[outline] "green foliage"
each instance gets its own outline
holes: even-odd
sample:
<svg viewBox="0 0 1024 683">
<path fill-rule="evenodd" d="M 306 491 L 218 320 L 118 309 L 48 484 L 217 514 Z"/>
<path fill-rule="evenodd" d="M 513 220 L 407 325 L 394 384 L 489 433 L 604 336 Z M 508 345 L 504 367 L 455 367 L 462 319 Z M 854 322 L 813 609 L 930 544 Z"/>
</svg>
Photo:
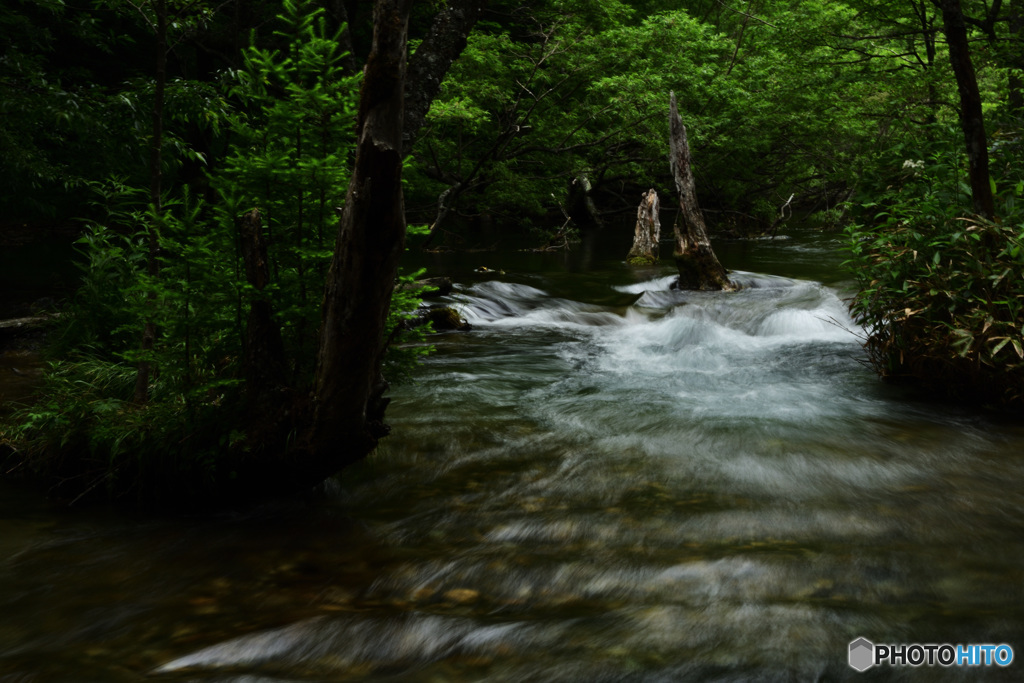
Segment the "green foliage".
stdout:
<svg viewBox="0 0 1024 683">
<path fill-rule="evenodd" d="M 298 362 L 295 372 L 309 371 L 319 320 L 323 281 L 332 251 L 352 159 L 359 76 L 345 76 L 342 63 L 346 55 L 339 49 L 341 29 L 328 34 L 322 10 L 314 10 L 309 3 L 285 0 L 276 35 L 287 43 L 283 50 L 264 49 L 254 45 L 245 51 L 243 68 L 232 74 L 234 81 L 229 93 L 241 107 L 228 121 L 234 145 L 212 180 L 223 201 L 217 208 L 220 229 L 232 232 L 236 218 L 253 207 L 261 209 L 273 282 L 262 295 L 269 298 L 281 323 L 288 356 Z"/>
<path fill-rule="evenodd" d="M 89 201 L 89 184 L 116 175 L 133 184 L 145 185 L 152 123 L 155 60 L 153 55 L 152 2 L 129 3 L 97 0 L 73 8 L 63 2 L 18 0 L 0 5 L 0 159 L 0 218 L 33 221 L 82 215 L 82 205 Z M 199 166 L 207 160 L 192 146 L 209 130 L 215 128 L 226 106 L 213 82 L 178 77 L 172 72 L 168 78 L 164 114 L 164 178 L 171 181 L 185 161 Z M 176 49 L 171 64 L 186 51 L 180 43 L 197 35 L 214 15 L 213 6 L 195 2 L 168 2 L 173 19 L 169 33 Z"/>
<path fill-rule="evenodd" d="M 197 491 L 212 479 L 216 453 L 225 447 L 224 427 L 238 422 L 242 405 L 238 372 L 241 339 L 237 325 L 238 296 L 230 290 L 221 291 L 217 276 L 188 278 L 192 258 L 213 268 L 222 254 L 210 252 L 204 235 L 210 231 L 198 221 L 204 207 L 183 191 L 181 199 L 164 201 L 160 216 L 153 216 L 147 191 L 116 181 L 92 186 L 107 219 L 90 224 L 79 241 L 81 285 L 63 312 L 52 336 L 54 361 L 46 373 L 41 401 L 16 413 L 4 437 L 26 455 L 29 466 L 66 481 L 70 492 L 127 495 L 140 481 L 147 481 L 147 495 L 161 495 L 159 482 L 170 472 L 187 472 Z M 150 387 L 150 400 L 142 407 L 131 402 L 137 373 L 139 333 L 146 319 L 154 319 L 162 334 L 148 358 L 156 368 Z M 146 225 L 159 224 L 163 271 L 158 278 L 147 276 Z"/>
<path fill-rule="evenodd" d="M 787 197 L 828 224 L 844 218 L 836 203 L 858 188 L 862 225 L 849 229 L 851 261 L 861 287 L 853 311 L 869 332 L 868 349 L 883 373 L 985 388 L 991 400 L 1018 400 L 1023 341 L 1019 324 L 1024 135 L 1008 95 L 1024 66 L 1006 5 L 965 2 L 987 119 L 993 123 L 992 177 L 999 200 L 998 222 L 963 219 L 971 203 L 954 108 L 957 98 L 933 4 L 865 0 L 749 3 L 742 8 L 709 0 L 555 0 L 533 4 L 496 0 L 444 82 L 406 170 L 408 205 L 430 207 L 448 187 L 453 209 L 504 216 L 521 227 L 561 225 L 562 202 L 573 180 L 585 173 L 599 202 L 635 206 L 638 189 L 673 190 L 666 161 L 668 92 L 675 91 L 689 135 L 702 206 L 762 227 Z M 24 414 L 17 438 L 54 453 L 71 444 L 118 476 L 186 454 L 174 465 L 212 472 L 211 454 L 240 441 L 245 322 L 254 299 L 268 301 L 283 332 L 291 386 L 309 388 L 323 285 L 351 167 L 358 77 L 346 73 L 341 30 L 308 0 L 285 0 L 275 20 L 256 7 L 251 18 L 262 34 L 238 58 L 236 26 L 210 3 L 169 0 L 172 43 L 165 102 L 164 201 L 157 211 L 145 191 L 153 98 L 153 4 L 99 1 L 73 11 L 60 0 L 16 0 L 0 8 L 0 214 L 50 209 L 55 188 L 90 188 L 97 198 L 93 221 L 82 238 L 83 280 L 54 340 L 64 361 L 50 372 L 47 399 Z M 408 319 L 419 303 L 411 274 L 400 279 L 392 303 L 386 372 L 392 381 L 406 376 L 429 345 Z M 254 207 L 261 210 L 272 279 L 257 293 L 243 275 L 236 221 Z M 128 403 L 138 360 L 154 364 L 149 403 L 144 408 Z M 218 80 L 196 79 L 198 56 L 231 51 Z M 140 329 L 150 319 L 158 325 L 158 341 L 144 358 L 138 349 Z M 417 4 L 417 36 L 445 3 Z M 147 235 L 152 229 L 158 238 L 159 274 L 149 274 Z M 220 47 L 201 46 L 195 37 L 215 24 Z M 366 47 L 365 26 L 357 26 L 354 43 Z"/>
<path fill-rule="evenodd" d="M 674 190 L 666 161 L 668 93 L 675 91 L 688 129 L 702 205 L 765 225 L 789 195 L 797 194 L 796 203 L 827 211 L 884 150 L 903 140 L 901 117 L 921 116 L 919 102 L 950 90 L 926 86 L 919 73 L 884 60 L 852 62 L 834 34 L 849 32 L 854 17 L 865 33 L 876 33 L 877 23 L 866 20 L 844 3 L 759 3 L 740 12 L 707 2 L 673 3 L 578 0 L 513 12 L 510 20 L 471 35 L 466 51 L 455 65 L 428 117 L 428 126 L 417 149 L 413 188 L 426 203 L 450 185 L 462 187 L 462 202 L 475 210 L 541 221 L 546 214 L 557 215 L 557 205 L 578 173 L 586 173 L 601 200 L 634 203 L 633 189 L 654 186 L 668 193 Z"/>
<path fill-rule="evenodd" d="M 860 288 L 850 307 L 855 317 L 867 330 L 866 348 L 875 367 L 886 378 L 910 378 L 936 391 L 993 404 L 1024 405 L 1024 222 L 1024 165 L 1013 166 L 1014 180 L 1003 179 L 999 202 L 1004 210 L 997 223 L 963 215 L 970 203 L 963 160 L 949 150 L 926 159 L 905 159 L 898 178 L 879 202 L 866 205 L 871 223 L 849 227 L 849 261 Z"/>
<path fill-rule="evenodd" d="M 232 74 L 228 98 L 238 106 L 223 125 L 231 135 L 231 149 L 209 178 L 220 199 L 211 206 L 183 187 L 165 197 L 158 212 L 149 202 L 148 192 L 122 179 L 92 184 L 103 219 L 91 223 L 79 243 L 82 256 L 82 284 L 63 316 L 55 341 L 58 358 L 47 374 L 44 399 L 15 416 L 16 424 L 5 436 L 23 452 L 40 455 L 29 463 L 59 476 L 88 480 L 85 488 L 122 494 L 142 480 L 150 493 L 163 472 L 187 473 L 198 488 L 217 477 L 224 453 L 247 446 L 243 363 L 249 305 L 258 298 L 269 302 L 282 329 L 291 387 L 304 394 L 310 387 L 325 274 L 348 181 L 353 145 L 357 79 L 341 72 L 337 35 L 327 33 L 321 12 L 305 2 L 285 1 L 279 36 L 288 40 L 286 50 L 247 49 L 244 69 Z M 404 322 L 420 304 L 415 287 L 398 287 L 393 298 L 389 321 L 395 346 L 386 363 L 391 380 L 404 378 L 430 347 L 423 344 L 425 329 L 405 330 Z M 259 293 L 246 281 L 238 245 L 237 219 L 252 208 L 261 209 L 272 282 Z M 146 405 L 132 403 L 138 361 L 147 359 L 154 367 Z M 160 331 L 153 349 L 143 354 L 137 347 L 144 322 L 152 320 Z M 148 234 L 156 230 L 160 265 L 157 275 L 148 272 Z M 399 279 L 409 285 L 418 274 Z"/>
<path fill-rule="evenodd" d="M 392 335 L 384 361 L 383 374 L 391 384 L 399 384 L 411 381 L 414 371 L 424 357 L 434 351 L 434 347 L 426 341 L 426 335 L 432 331 L 431 323 L 413 327 L 408 323 L 415 318 L 422 299 L 421 294 L 423 290 L 415 285 L 416 280 L 424 274 L 426 270 L 419 270 L 408 274 L 400 275 L 392 298 L 387 321 L 387 329 L 392 330 Z"/>
<path fill-rule="evenodd" d="M 3 440 L 14 445 L 29 467 L 57 481 L 56 493 L 79 496 L 145 496 L 147 500 L 182 500 L 201 493 L 217 479 L 218 458 L 240 435 L 225 427 L 239 420 L 240 391 L 237 382 L 222 382 L 179 394 L 172 400 L 163 397 L 142 408 L 129 401 L 135 381 L 136 367 L 85 353 L 54 363 L 46 375 L 42 401 L 17 413 L 15 422 L 4 428 Z M 164 490 L 164 482 L 175 482 L 172 490 Z M 191 490 L 181 488 L 181 482 L 187 482 Z"/>
<path fill-rule="evenodd" d="M 0 6 L 0 156 L 0 215 L 7 218 L 34 213 L 52 216 L 57 195 L 115 160 L 105 146 L 115 146 L 127 136 L 112 126 L 106 116 L 113 107 L 110 99 L 101 90 L 81 84 L 92 76 L 84 66 L 62 64 L 57 56 L 57 47 L 98 38 L 94 18 L 88 13 L 68 12 L 64 3 L 55 1 L 35 2 L 17 0 Z"/>
</svg>

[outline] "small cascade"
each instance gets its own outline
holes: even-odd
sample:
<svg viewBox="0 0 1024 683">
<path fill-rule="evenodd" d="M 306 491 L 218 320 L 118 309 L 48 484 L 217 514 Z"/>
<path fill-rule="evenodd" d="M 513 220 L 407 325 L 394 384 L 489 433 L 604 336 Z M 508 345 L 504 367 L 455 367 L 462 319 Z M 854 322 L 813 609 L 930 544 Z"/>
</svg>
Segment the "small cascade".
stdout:
<svg viewBox="0 0 1024 683">
<path fill-rule="evenodd" d="M 860 635 L 874 642 L 1024 643 L 1021 570 L 1024 558 L 1024 428 L 963 411 L 906 400 L 863 365 L 859 330 L 846 311 L 840 289 L 812 280 L 761 274 L 753 262 L 730 276 L 743 287 L 732 293 L 679 291 L 654 267 L 637 283 L 635 269 L 527 272 L 474 283 L 475 272 L 443 300 L 473 324 L 473 332 L 439 334 L 415 381 L 395 388 L 387 417 L 394 431 L 364 465 L 347 471 L 314 502 L 209 520 L 95 523 L 45 514 L 46 524 L 31 522 L 17 498 L 9 499 L 0 574 L 0 668 L 28 680 L 129 679 L 227 681 L 712 681 L 853 680 L 845 657 L 849 642 Z M 823 250 L 804 252 L 795 244 L 764 243 L 757 251 L 799 270 L 782 271 L 819 279 Z M 923 667 L 894 672 L 902 680 L 966 680 L 981 669 Z"/>
<path fill-rule="evenodd" d="M 942 580 L 920 585 L 920 572 L 956 573 L 938 548 L 951 539 L 944 528 L 931 528 L 917 541 L 914 561 L 892 561 L 923 515 L 944 515 L 942 488 L 986 442 L 978 430 L 957 420 L 923 421 L 908 440 L 891 420 L 892 405 L 859 361 L 859 332 L 835 290 L 815 282 L 743 272 L 732 274 L 743 288 L 733 293 L 677 291 L 670 276 L 614 287 L 611 303 L 585 303 L 524 283 L 490 281 L 458 288 L 447 301 L 475 326 L 472 334 L 448 336 L 417 383 L 398 395 L 392 416 L 396 428 L 371 479 L 345 486 L 344 509 L 367 520 L 369 534 L 402 557 L 334 614 L 231 639 L 170 661 L 155 673 L 297 670 L 311 676 L 412 676 L 428 680 L 677 680 L 812 679 L 843 673 L 841 658 L 852 635 L 871 631 L 875 613 L 901 601 L 956 599 Z M 907 500 L 904 491 L 924 489 L 937 494 L 916 498 L 914 515 L 890 513 Z M 849 603 L 858 609 L 837 616 L 833 607 Z"/>
</svg>

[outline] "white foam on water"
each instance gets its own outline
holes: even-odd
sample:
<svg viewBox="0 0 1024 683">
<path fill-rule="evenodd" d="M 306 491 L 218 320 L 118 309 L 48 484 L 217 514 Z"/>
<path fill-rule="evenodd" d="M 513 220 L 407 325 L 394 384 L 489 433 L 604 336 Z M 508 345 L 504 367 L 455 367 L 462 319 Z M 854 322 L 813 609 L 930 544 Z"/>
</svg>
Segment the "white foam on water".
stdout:
<svg viewBox="0 0 1024 683">
<path fill-rule="evenodd" d="M 656 278 L 652 280 L 640 282 L 628 285 L 622 285 L 613 287 L 616 291 L 633 294 L 642 294 L 648 292 L 656 292 L 669 291 L 672 284 L 678 279 L 675 275 Z"/>
<path fill-rule="evenodd" d="M 624 318 L 599 306 L 551 297 L 544 291 L 527 285 L 495 281 L 487 281 L 473 286 L 454 297 L 454 305 L 467 322 L 476 325 L 517 328 L 545 327 L 550 328 L 584 328 L 607 325 L 625 324 Z"/>
</svg>

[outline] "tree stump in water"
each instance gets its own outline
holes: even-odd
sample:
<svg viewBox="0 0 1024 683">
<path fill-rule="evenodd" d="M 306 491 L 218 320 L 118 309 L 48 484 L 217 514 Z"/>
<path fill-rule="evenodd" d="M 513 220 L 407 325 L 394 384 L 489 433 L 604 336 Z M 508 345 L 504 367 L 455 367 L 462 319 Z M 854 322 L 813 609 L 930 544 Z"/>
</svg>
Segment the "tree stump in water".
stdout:
<svg viewBox="0 0 1024 683">
<path fill-rule="evenodd" d="M 570 185 L 567 202 L 567 211 L 573 222 L 582 230 L 600 229 L 603 224 L 592 195 L 592 186 L 587 176 L 582 173 L 576 176 Z"/>
<path fill-rule="evenodd" d="M 674 91 L 670 99 L 670 163 L 680 200 L 681 219 L 675 227 L 675 245 L 674 256 L 679 272 L 678 288 L 682 289 L 701 290 L 720 290 L 731 291 L 738 288 L 730 279 L 711 247 L 702 213 L 697 202 L 695 184 L 691 169 L 690 156 L 686 132 L 678 112 Z"/>
<path fill-rule="evenodd" d="M 633 236 L 633 247 L 626 258 L 626 263 L 635 266 L 652 266 L 658 262 L 658 242 L 661 238 L 661 220 L 657 217 L 661 209 L 661 204 L 658 200 L 658 193 L 652 188 L 641 196 L 640 205 L 636 211 L 636 231 Z"/>
</svg>

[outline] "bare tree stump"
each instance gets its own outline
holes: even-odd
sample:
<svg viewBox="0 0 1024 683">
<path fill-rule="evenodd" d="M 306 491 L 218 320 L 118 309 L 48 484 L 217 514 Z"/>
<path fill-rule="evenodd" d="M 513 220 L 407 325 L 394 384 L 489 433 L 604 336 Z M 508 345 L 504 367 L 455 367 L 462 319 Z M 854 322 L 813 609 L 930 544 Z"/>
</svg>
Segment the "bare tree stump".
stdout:
<svg viewBox="0 0 1024 683">
<path fill-rule="evenodd" d="M 660 209 L 660 202 L 656 192 L 653 188 L 643 195 L 637 211 L 637 218 L 633 245 L 627 257 L 627 263 L 634 265 L 652 265 L 657 264 L 659 257 L 660 223 L 659 215 Z"/>
<path fill-rule="evenodd" d="M 711 247 L 702 213 L 697 202 L 695 183 L 692 173 L 686 130 L 679 115 L 674 91 L 670 99 L 670 163 L 680 200 L 681 220 L 675 227 L 675 245 L 674 256 L 679 272 L 678 288 L 696 290 L 720 290 L 731 291 L 738 288 L 730 279 Z"/>
<path fill-rule="evenodd" d="M 568 213 L 574 223 L 582 230 L 599 229 L 603 226 L 603 222 L 598 211 L 592 195 L 592 184 L 585 173 L 580 173 L 575 177 L 570 185 L 567 202 Z"/>
</svg>

